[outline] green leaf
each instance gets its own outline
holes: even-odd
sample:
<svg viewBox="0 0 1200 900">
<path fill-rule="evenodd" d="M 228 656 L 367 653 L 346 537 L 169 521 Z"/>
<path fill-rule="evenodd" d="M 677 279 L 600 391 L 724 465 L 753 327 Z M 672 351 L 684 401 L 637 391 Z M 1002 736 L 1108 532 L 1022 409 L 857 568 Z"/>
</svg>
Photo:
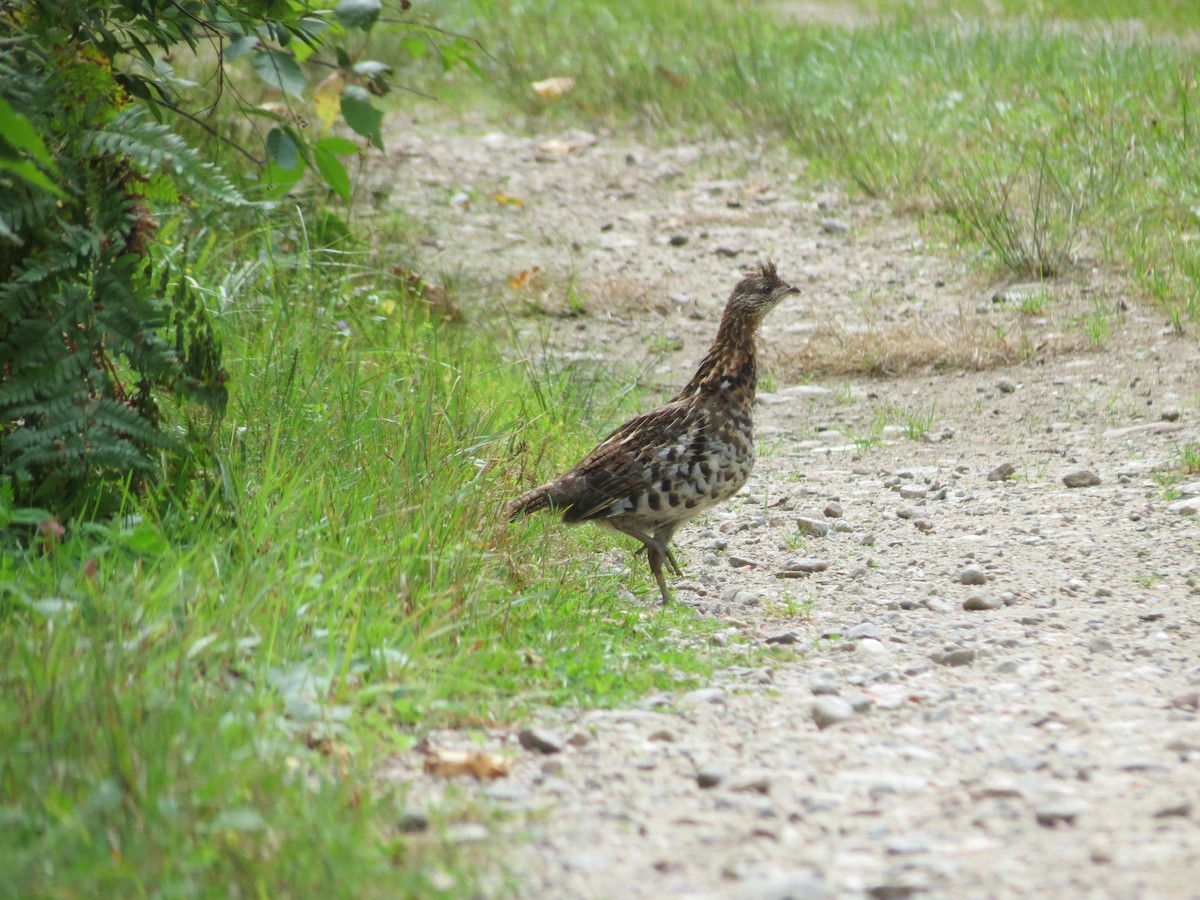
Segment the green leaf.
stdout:
<svg viewBox="0 0 1200 900">
<path fill-rule="evenodd" d="M 341 98 L 341 108 L 344 119 L 351 129 L 370 140 L 377 149 L 383 150 L 381 127 L 383 114 L 371 104 L 369 93 L 359 85 L 348 85 L 343 91 Z"/>
<path fill-rule="evenodd" d="M 348 172 L 342 163 L 333 152 L 319 145 L 314 148 L 314 160 L 317 168 L 327 185 L 345 202 L 349 202 L 351 198 L 352 188 Z"/>
<path fill-rule="evenodd" d="M 400 46 L 415 60 L 422 58 L 425 54 L 428 48 L 424 39 L 414 36 L 410 36 L 400 40 Z"/>
<path fill-rule="evenodd" d="M 281 167 L 288 170 L 295 169 L 300 161 L 300 154 L 296 142 L 286 130 L 276 126 L 268 134 L 266 141 L 266 148 L 271 158 Z"/>
<path fill-rule="evenodd" d="M 33 185 L 60 197 L 66 197 L 63 191 L 29 160 L 13 160 L 5 158 L 0 158 L 0 172 L 7 171 L 23 179 Z"/>
<path fill-rule="evenodd" d="M 360 28 L 368 31 L 374 24 L 378 18 L 381 10 L 381 0 L 342 0 L 335 8 L 335 14 L 341 23 L 348 28 Z"/>
<path fill-rule="evenodd" d="M 169 543 L 151 524 L 143 523 L 137 526 L 125 538 L 125 545 L 136 555 L 142 557 L 154 557 L 162 555 L 171 547 Z"/>
<path fill-rule="evenodd" d="M 259 37 L 253 35 L 244 35 L 236 38 L 230 42 L 223 52 L 225 62 L 232 62 L 250 52 L 258 47 L 260 43 Z"/>
<path fill-rule="evenodd" d="M 323 148 L 328 151 L 340 155 L 348 155 L 355 154 L 359 151 L 359 147 L 356 143 L 349 139 L 337 136 L 330 136 L 317 142 L 316 147 Z"/>
<path fill-rule="evenodd" d="M 256 52 L 253 59 L 254 70 L 262 81 L 298 99 L 302 99 L 306 81 L 302 71 L 292 56 L 281 51 L 270 49 Z"/>
<path fill-rule="evenodd" d="M 302 164 L 293 169 L 285 169 L 274 162 L 265 167 L 259 182 L 264 196 L 269 199 L 275 199 L 286 195 L 299 180 L 305 168 Z"/>
<path fill-rule="evenodd" d="M 44 167 L 52 172 L 57 172 L 57 167 L 32 123 L 23 115 L 16 112 L 4 98 L 0 96 L 0 133 L 3 137 L 1 140 L 16 150 L 25 152 Z"/>
</svg>

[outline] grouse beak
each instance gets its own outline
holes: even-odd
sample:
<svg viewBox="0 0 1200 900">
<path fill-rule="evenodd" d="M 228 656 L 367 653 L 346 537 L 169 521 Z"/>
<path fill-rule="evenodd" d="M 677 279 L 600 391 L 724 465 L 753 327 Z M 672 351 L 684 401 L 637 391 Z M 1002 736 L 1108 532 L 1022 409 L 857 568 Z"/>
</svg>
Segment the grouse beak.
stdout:
<svg viewBox="0 0 1200 900">
<path fill-rule="evenodd" d="M 787 284 L 784 289 L 780 293 L 780 298 L 789 294 L 799 294 L 800 292 L 799 288 L 791 284 Z"/>
</svg>

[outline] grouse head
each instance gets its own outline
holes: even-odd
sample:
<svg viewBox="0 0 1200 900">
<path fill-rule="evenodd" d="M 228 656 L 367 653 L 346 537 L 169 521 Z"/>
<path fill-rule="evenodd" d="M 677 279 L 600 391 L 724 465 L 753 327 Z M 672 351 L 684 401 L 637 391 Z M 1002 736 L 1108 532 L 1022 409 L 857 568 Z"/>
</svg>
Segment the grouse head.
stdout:
<svg viewBox="0 0 1200 900">
<path fill-rule="evenodd" d="M 798 288 L 782 280 L 778 275 L 774 263 L 768 259 L 755 270 L 743 277 L 735 286 L 726 305 L 726 313 L 742 317 L 748 317 L 758 321 L 775 307 L 785 295 L 799 293 Z"/>
</svg>

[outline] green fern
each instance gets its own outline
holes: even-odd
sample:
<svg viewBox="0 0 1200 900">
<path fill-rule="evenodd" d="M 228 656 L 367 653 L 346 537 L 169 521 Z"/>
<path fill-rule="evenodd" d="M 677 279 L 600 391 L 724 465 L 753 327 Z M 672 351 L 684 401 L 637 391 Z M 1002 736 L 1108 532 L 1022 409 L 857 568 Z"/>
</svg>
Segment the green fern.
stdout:
<svg viewBox="0 0 1200 900">
<path fill-rule="evenodd" d="M 124 107 L 110 73 L 68 42 L 48 48 L 16 39 L 0 64 L 0 96 L 46 137 L 59 178 L 60 198 L 24 180 L 0 179 L 0 407 L 0 481 L 9 477 L 17 504 L 35 503 L 62 515 L 88 509 L 104 511 L 103 497 L 157 473 L 164 458 L 170 466 L 186 468 L 188 454 L 203 442 L 199 439 L 182 440 L 164 428 L 161 400 L 167 396 L 203 409 L 214 419 L 223 413 L 226 396 L 220 350 L 198 291 L 155 251 L 151 201 L 162 211 L 180 208 L 184 197 L 227 206 L 247 203 L 229 181 L 177 135 L 136 107 Z"/>
</svg>

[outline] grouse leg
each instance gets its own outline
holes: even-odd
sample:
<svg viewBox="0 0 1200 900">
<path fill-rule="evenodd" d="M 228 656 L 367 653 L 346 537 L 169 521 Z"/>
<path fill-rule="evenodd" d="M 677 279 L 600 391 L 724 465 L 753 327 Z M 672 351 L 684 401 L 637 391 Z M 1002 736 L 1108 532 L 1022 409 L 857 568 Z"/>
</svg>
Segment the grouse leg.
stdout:
<svg viewBox="0 0 1200 900">
<path fill-rule="evenodd" d="M 663 559 L 669 559 L 672 569 L 676 574 L 680 574 L 678 567 L 669 549 L 655 536 L 653 537 L 615 518 L 610 518 L 607 523 L 615 529 L 636 539 L 643 544 L 651 570 L 655 577 L 660 589 L 663 605 L 669 603 L 670 595 L 663 573 Z"/>
</svg>

